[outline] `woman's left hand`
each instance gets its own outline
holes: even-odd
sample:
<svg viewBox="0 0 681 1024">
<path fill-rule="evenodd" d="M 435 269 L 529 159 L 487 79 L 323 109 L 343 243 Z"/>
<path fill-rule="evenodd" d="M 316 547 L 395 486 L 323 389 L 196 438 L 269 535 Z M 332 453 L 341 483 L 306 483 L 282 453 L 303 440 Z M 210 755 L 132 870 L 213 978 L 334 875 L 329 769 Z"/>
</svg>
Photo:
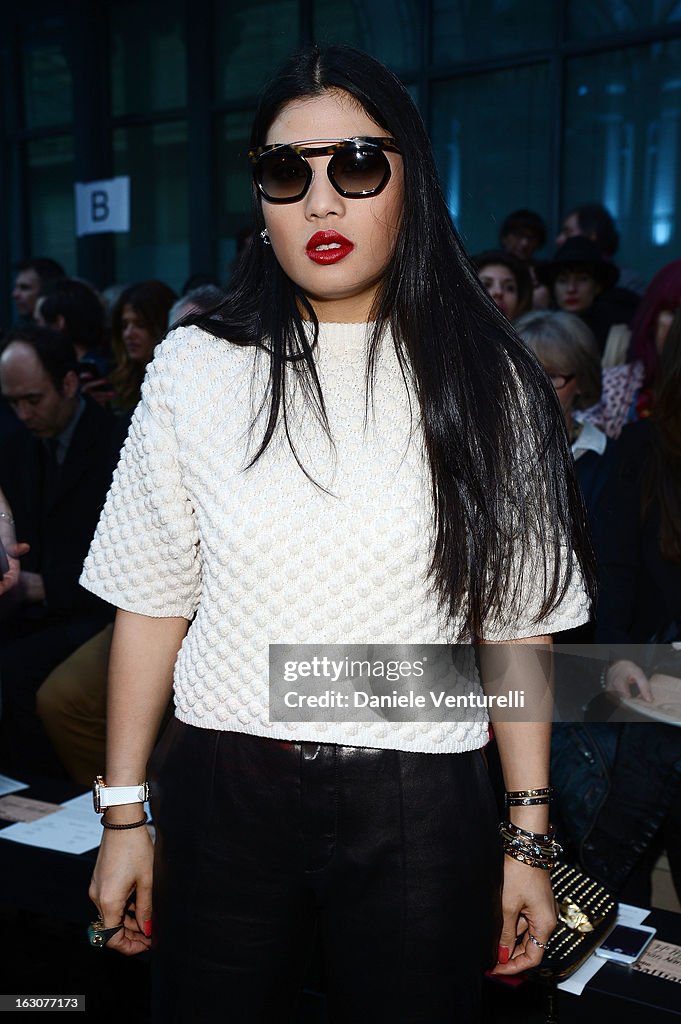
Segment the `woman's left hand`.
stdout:
<svg viewBox="0 0 681 1024">
<path fill-rule="evenodd" d="M 494 975 L 514 975 L 538 966 L 542 959 L 545 945 L 554 929 L 557 921 L 555 901 L 553 895 L 548 871 L 531 867 L 506 855 L 504 859 L 504 870 L 502 900 L 503 924 L 499 944 L 498 963 L 490 973 Z"/>
</svg>

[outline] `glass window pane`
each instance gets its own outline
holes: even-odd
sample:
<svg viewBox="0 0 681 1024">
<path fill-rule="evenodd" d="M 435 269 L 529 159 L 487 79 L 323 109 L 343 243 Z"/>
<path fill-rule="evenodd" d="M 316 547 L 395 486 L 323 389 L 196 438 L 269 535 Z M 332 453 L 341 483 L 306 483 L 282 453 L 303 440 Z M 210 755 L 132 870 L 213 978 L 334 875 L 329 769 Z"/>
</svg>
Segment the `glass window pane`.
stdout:
<svg viewBox="0 0 681 1024">
<path fill-rule="evenodd" d="M 621 240 L 617 261 L 649 276 L 664 263 L 678 256 L 681 238 L 681 40 L 572 60 L 568 63 L 564 173 L 566 209 L 587 201 L 601 202 L 610 210 L 620 230 Z"/>
<path fill-rule="evenodd" d="M 516 52 L 523 53 L 536 49 L 553 46 L 557 3 L 529 0 L 433 0 L 432 59 L 439 64 L 496 56 Z"/>
<path fill-rule="evenodd" d="M 186 56 L 184 24 L 184 12 L 182 0 L 165 0 L 162 4 L 155 0 L 143 4 L 120 1 L 110 5 L 112 44 L 112 107 L 114 116 L 136 113 L 156 112 L 184 107 L 186 103 Z"/>
<path fill-rule="evenodd" d="M 568 33 L 571 38 L 579 39 L 590 38 L 597 35 L 605 35 L 634 31 L 644 28 L 681 21 L 681 0 L 602 0 L 569 0 L 568 9 Z"/>
<path fill-rule="evenodd" d="M 550 183 L 550 147 L 549 66 L 540 65 L 466 77 L 436 87 L 433 91 L 433 140 L 442 182 L 450 212 L 469 252 L 497 247 L 500 223 L 508 213 L 519 208 L 532 208 L 546 219 L 549 207 Z M 502 109 L 508 112 L 519 112 L 509 131 L 500 113 Z"/>
<path fill-rule="evenodd" d="M 314 38 L 321 44 L 342 43 L 355 46 L 369 53 L 395 70 L 402 72 L 414 71 L 420 60 L 423 20 L 423 4 L 415 0 L 372 0 L 371 4 L 357 0 L 315 0 Z"/>
<path fill-rule="evenodd" d="M 178 290 L 189 275 L 187 170 L 187 135 L 185 122 L 170 122 L 147 126 L 119 129 L 114 132 L 114 163 L 116 175 L 129 175 L 131 179 L 131 228 L 129 234 L 115 234 L 118 282 L 123 283 L 158 278 Z"/>
<path fill-rule="evenodd" d="M 217 240 L 218 260 L 217 275 L 220 280 L 228 280 L 236 256 L 238 239 L 252 224 L 250 170 L 247 155 L 252 111 L 229 115 L 219 120 L 217 146 L 218 161 L 217 188 L 218 235 Z"/>
<path fill-rule="evenodd" d="M 74 182 L 73 177 L 73 145 L 71 136 L 61 136 L 30 142 L 27 147 L 27 191 L 30 198 L 30 255 L 51 257 L 61 263 L 68 272 L 75 273 L 76 265 Z"/>
<path fill-rule="evenodd" d="M 299 47 L 299 21 L 298 0 L 252 0 L 248 3 L 226 4 L 221 0 L 216 0 L 214 12 L 215 36 L 214 62 L 215 92 L 219 100 L 227 101 L 256 95 L 278 66 Z"/>
<path fill-rule="evenodd" d="M 26 127 L 33 129 L 69 124 L 72 120 L 72 88 L 71 73 L 62 47 L 58 41 L 48 42 L 28 42 L 24 50 L 23 70 L 24 74 L 24 96 Z"/>
</svg>

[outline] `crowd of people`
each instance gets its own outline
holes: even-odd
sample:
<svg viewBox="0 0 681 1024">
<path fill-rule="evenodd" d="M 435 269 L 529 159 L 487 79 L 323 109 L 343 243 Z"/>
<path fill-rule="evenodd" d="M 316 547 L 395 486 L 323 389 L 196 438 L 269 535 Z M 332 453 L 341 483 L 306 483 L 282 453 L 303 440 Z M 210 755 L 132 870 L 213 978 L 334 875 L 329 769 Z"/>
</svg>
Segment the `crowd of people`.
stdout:
<svg viewBox="0 0 681 1024">
<path fill-rule="evenodd" d="M 593 623 L 562 641 L 603 644 L 610 648 L 610 662 L 602 680 L 614 695 L 639 696 L 654 704 L 650 676 L 681 676 L 681 661 L 644 654 L 644 645 L 681 641 L 681 258 L 664 265 L 646 285 L 640 274 L 617 266 L 618 231 L 608 210 L 588 202 L 565 215 L 552 259 L 539 263 L 533 256 L 546 242 L 546 226 L 535 211 L 519 210 L 506 217 L 499 235 L 499 248 L 473 257 L 481 282 L 549 374 L 562 410 L 590 523 L 599 572 L 599 599 Z M 651 865 L 662 848 L 666 848 L 677 893 L 681 894 L 681 735 L 670 725 L 606 722 L 608 705 L 601 705 L 591 722 L 561 723 L 553 728 L 552 769 L 566 842 L 590 873 L 635 902 L 651 899 Z M 558 683 L 568 663 L 557 660 Z"/>
<path fill-rule="evenodd" d="M 21 564 L 13 557 L 0 594 L 0 677 L 2 681 L 2 718 L 0 724 L 0 763 L 7 772 L 47 775 L 65 773 L 85 785 L 101 770 L 104 748 L 106 677 L 113 608 L 79 587 L 78 579 L 149 364 L 156 346 L 171 326 L 193 311 L 213 308 L 225 293 L 208 275 L 194 275 L 179 295 L 158 279 L 139 282 L 103 295 L 83 280 L 69 278 L 58 262 L 47 258 L 25 259 L 17 266 L 13 297 L 16 310 L 16 322 L 3 332 L 0 355 L 0 485 L 7 508 L 0 522 L 11 558 L 16 540 L 24 544 Z"/>
<path fill-rule="evenodd" d="M 112 634 L 113 608 L 77 583 L 147 369 L 168 329 L 191 313 L 216 309 L 225 293 L 208 275 L 194 275 L 178 295 L 162 281 L 148 280 L 100 294 L 86 281 L 70 278 L 52 258 L 34 258 L 18 264 L 13 295 L 17 320 L 4 331 L 0 352 L 0 536 L 3 546 L 0 616 L 2 719 L 0 723 L 0 771 L 21 775 L 65 774 L 85 786 L 102 770 L 105 743 L 107 666 Z M 662 267 L 647 284 L 637 272 L 617 266 L 618 233 L 607 209 L 591 202 L 567 212 L 549 261 L 534 259 L 548 237 L 542 218 L 531 210 L 517 210 L 504 220 L 496 247 L 471 257 L 482 285 L 548 374 L 561 406 L 592 531 L 600 578 L 600 597 L 594 620 L 577 639 L 615 645 L 681 641 L 681 258 Z M 556 725 L 552 766 L 565 841 L 590 872 L 626 894 L 635 881 L 637 898 L 649 898 L 650 858 L 666 844 L 677 889 L 681 896 L 681 733 L 662 726 L 599 723 Z M 661 668 L 614 657 L 604 679 L 612 694 L 640 693 L 651 701 L 650 676 Z M 648 798 L 638 801 L 635 821 L 617 802 L 621 778 L 631 778 L 635 762 L 649 785 Z M 600 789 L 594 802 L 593 781 L 584 770 L 583 749 L 598 751 Z"/>
</svg>

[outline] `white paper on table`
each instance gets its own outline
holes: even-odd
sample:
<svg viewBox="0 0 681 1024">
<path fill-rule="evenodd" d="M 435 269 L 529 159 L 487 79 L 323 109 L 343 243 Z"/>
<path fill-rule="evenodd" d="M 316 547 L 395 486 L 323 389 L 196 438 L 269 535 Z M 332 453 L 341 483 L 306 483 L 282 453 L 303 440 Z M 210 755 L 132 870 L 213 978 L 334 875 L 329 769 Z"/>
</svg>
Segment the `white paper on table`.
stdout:
<svg viewBox="0 0 681 1024">
<path fill-rule="evenodd" d="M 14 824 L 0 831 L 0 838 L 28 845 L 67 853 L 80 854 L 99 847 L 103 830 L 99 818 L 93 811 L 92 794 L 89 792 L 64 803 L 60 810 L 35 822 Z M 149 813 L 146 804 L 144 809 Z"/>
<path fill-rule="evenodd" d="M 63 804 L 59 811 L 33 822 L 27 823 L 17 823 L 0 831 L 0 838 L 28 845 L 67 853 L 80 854 L 95 848 L 99 845 L 101 838 L 101 825 L 98 817 L 93 813 L 91 793 L 86 793 Z"/>
<path fill-rule="evenodd" d="M 608 961 L 592 953 L 586 961 L 568 978 L 556 986 L 561 990 L 580 996 L 586 985 Z M 634 927 L 642 923 L 649 916 L 650 910 L 626 904 L 619 904 L 616 924 Z"/>
<path fill-rule="evenodd" d="M 0 775 L 0 796 L 19 791 L 24 789 L 29 788 L 28 784 L 16 780 L 4 775 Z"/>
</svg>

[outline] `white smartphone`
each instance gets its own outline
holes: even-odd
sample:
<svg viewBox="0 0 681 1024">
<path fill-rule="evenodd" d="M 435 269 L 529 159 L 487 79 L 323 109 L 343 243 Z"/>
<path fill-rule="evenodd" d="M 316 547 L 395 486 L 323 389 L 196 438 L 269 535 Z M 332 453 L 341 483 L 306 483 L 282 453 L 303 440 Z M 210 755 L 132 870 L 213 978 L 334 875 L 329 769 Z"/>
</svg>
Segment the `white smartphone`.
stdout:
<svg viewBox="0 0 681 1024">
<path fill-rule="evenodd" d="M 595 952 L 597 956 L 622 964 L 630 965 L 636 962 L 642 954 L 656 933 L 656 929 L 652 927 L 643 925 L 634 926 L 616 925 Z"/>
</svg>

